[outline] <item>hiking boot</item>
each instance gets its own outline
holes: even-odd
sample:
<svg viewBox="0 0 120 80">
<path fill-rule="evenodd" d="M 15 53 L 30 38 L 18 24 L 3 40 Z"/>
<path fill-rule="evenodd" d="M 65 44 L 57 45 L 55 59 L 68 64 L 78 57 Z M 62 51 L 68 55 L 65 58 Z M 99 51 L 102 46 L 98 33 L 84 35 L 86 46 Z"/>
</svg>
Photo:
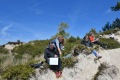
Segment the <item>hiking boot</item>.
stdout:
<svg viewBox="0 0 120 80">
<path fill-rule="evenodd" d="M 57 71 L 54 73 L 56 74 L 56 78 L 59 78 L 59 72 Z"/>
<path fill-rule="evenodd" d="M 102 58 L 102 56 L 98 56 L 98 59 Z"/>
</svg>

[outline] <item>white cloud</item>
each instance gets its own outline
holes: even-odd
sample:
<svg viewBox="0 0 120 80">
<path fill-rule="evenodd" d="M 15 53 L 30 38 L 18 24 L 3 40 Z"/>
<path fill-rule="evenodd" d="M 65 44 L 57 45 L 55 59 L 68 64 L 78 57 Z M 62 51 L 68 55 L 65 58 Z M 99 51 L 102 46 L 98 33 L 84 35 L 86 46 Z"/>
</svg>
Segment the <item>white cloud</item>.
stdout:
<svg viewBox="0 0 120 80">
<path fill-rule="evenodd" d="M 7 31 L 14 25 L 9 25 L 2 28 L 4 29 L 1 29 L 0 34 L 2 34 L 2 36 L 6 36 L 8 34 Z"/>
</svg>

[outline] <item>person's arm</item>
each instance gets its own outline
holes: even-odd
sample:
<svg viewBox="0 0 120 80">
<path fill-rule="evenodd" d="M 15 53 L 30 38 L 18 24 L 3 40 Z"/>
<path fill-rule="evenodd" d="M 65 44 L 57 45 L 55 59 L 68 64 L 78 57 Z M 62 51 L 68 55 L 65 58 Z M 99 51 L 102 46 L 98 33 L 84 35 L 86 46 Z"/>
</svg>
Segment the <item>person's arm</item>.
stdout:
<svg viewBox="0 0 120 80">
<path fill-rule="evenodd" d="M 60 55 L 62 54 L 62 53 L 59 46 L 59 42 L 56 38 L 56 45 Z"/>
<path fill-rule="evenodd" d="M 54 57 L 59 57 L 59 53 L 56 49 L 55 51 L 55 53 Z"/>
</svg>

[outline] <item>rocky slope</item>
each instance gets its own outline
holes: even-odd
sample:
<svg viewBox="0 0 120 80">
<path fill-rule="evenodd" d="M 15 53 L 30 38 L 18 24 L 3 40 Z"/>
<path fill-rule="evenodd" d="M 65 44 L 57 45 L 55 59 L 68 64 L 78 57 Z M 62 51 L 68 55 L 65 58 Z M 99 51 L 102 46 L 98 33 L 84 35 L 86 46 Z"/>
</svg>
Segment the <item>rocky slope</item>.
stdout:
<svg viewBox="0 0 120 80">
<path fill-rule="evenodd" d="M 91 54 L 87 56 L 81 53 L 77 58 L 78 58 L 78 63 L 76 63 L 76 64 L 73 68 L 67 69 L 69 68 L 65 68 L 63 71 L 63 76 L 61 78 L 57 79 L 56 79 L 55 75 L 51 70 L 47 70 L 47 72 L 42 74 L 41 75 L 38 68 L 36 71 L 36 75 L 33 77 L 29 79 L 32 80 L 92 80 L 97 72 L 98 72 L 98 68 L 101 64 L 101 63 L 105 62 L 112 66 L 113 64 L 115 67 L 116 68 L 111 68 L 109 69 L 114 69 L 118 71 L 119 72 L 120 67 L 119 62 L 120 60 L 118 58 L 120 54 L 120 49 L 116 49 L 112 50 L 101 50 L 100 53 L 102 55 L 102 59 L 100 59 L 100 61 L 95 62 L 94 60 L 95 56 L 92 54 Z M 119 75 L 120 75 L 120 73 L 118 74 L 110 73 L 113 75 L 115 75 L 112 79 L 108 74 L 108 76 L 102 76 L 101 78 L 100 75 L 98 80 L 119 80 L 120 79 L 119 76 L 116 75 Z M 106 74 L 107 74 L 107 69 L 103 74 L 103 75 Z M 102 78 L 104 77 L 104 79 Z"/>
</svg>

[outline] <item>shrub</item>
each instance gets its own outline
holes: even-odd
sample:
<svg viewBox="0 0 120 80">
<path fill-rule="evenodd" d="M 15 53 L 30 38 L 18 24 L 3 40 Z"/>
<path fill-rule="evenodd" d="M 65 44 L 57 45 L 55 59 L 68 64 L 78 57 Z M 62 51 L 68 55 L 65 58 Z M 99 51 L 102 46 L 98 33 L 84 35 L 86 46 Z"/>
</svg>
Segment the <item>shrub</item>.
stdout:
<svg viewBox="0 0 120 80">
<path fill-rule="evenodd" d="M 2 64 L 7 58 L 7 56 L 0 56 L 0 64 Z"/>
<path fill-rule="evenodd" d="M 2 73 L 3 69 L 2 65 L 0 63 L 0 75 Z"/>
<path fill-rule="evenodd" d="M 120 45 L 118 41 L 112 39 L 100 38 L 100 42 L 103 42 L 101 43 L 106 44 L 108 49 L 111 49 L 120 48 Z"/>
<path fill-rule="evenodd" d="M 76 42 L 77 39 L 75 37 L 71 36 L 68 40 L 70 42 Z"/>
<path fill-rule="evenodd" d="M 82 51 L 87 48 L 86 46 L 82 44 L 78 44 L 78 46 L 77 46 L 80 51 Z"/>
<path fill-rule="evenodd" d="M 74 42 L 70 42 L 69 39 L 67 39 L 65 45 L 65 50 L 63 52 L 63 56 L 65 56 L 70 53 L 72 49 L 73 49 L 75 45 L 80 44 L 80 41 L 82 40 L 77 40 Z"/>
<path fill-rule="evenodd" d="M 30 76 L 30 74 L 34 74 L 34 69 L 30 67 L 27 65 L 15 65 L 17 66 L 12 66 L 8 68 L 4 71 L 2 72 L 1 76 L 3 79 L 14 80 L 12 79 L 17 80 L 28 80 L 28 79 Z"/>
<path fill-rule="evenodd" d="M 69 58 L 63 58 L 62 61 L 62 67 L 65 68 L 65 67 L 70 68 L 74 67 L 75 64 L 77 60 L 76 58 L 71 57 Z"/>
<path fill-rule="evenodd" d="M 99 51 L 100 47 L 99 45 L 95 45 L 94 49 L 97 51 Z"/>
<path fill-rule="evenodd" d="M 9 51 L 3 47 L 0 47 L 0 53 L 4 53 L 5 54 L 9 53 Z"/>
<path fill-rule="evenodd" d="M 115 29 L 111 29 L 103 32 L 99 34 L 105 35 L 108 35 L 112 33 L 115 33 L 120 30 L 120 29 L 116 28 Z"/>
<path fill-rule="evenodd" d="M 26 53 L 32 56 L 32 57 L 36 57 L 34 56 L 39 55 L 43 53 L 45 48 L 46 48 L 48 44 L 48 40 L 39 40 L 41 41 L 37 40 L 36 41 L 32 41 L 26 44 L 16 47 L 13 49 L 13 53 L 17 53 L 15 56 L 16 59 L 21 59 L 24 53 L 25 55 Z"/>
</svg>

